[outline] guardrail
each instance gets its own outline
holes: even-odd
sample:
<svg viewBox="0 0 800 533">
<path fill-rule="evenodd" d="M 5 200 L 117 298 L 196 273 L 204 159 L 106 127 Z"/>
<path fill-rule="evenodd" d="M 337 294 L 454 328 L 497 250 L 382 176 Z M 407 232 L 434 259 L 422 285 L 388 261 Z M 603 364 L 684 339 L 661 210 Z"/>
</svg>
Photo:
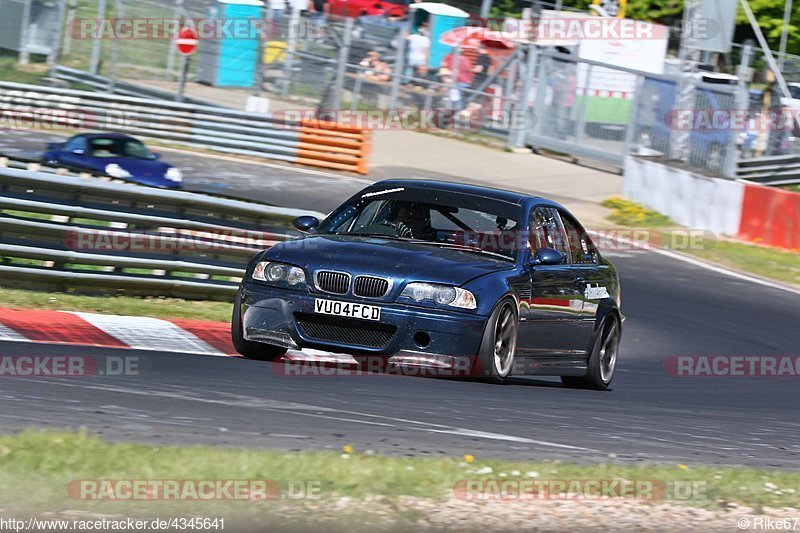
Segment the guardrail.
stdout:
<svg viewBox="0 0 800 533">
<path fill-rule="evenodd" d="M 194 193 L 157 189 L 124 183 L 114 183 L 98 179 L 0 167 L 0 278 L 5 286 L 98 292 L 122 292 L 128 294 L 228 300 L 235 290 L 248 260 L 260 250 L 297 235 L 290 225 L 292 218 L 308 212 L 242 201 L 216 198 Z"/>
<path fill-rule="evenodd" d="M 175 95 L 171 92 L 143 86 L 120 80 L 111 80 L 110 78 L 63 66 L 57 65 L 53 74 L 56 79 L 92 87 L 94 90 L 128 96 L 159 100 L 175 100 Z M 183 102 L 214 107 L 220 107 L 215 104 L 200 99 L 184 96 Z"/>
<path fill-rule="evenodd" d="M 778 156 L 769 156 L 739 160 L 737 172 L 737 177 L 749 181 L 765 185 L 776 186 L 783 185 L 800 184 L 800 156 L 796 155 L 782 155 Z"/>
<path fill-rule="evenodd" d="M 208 150 L 274 159 L 298 164 L 367 174 L 370 145 L 369 130 L 302 118 L 296 120 L 217 107 L 39 86 L 0 81 L 0 109 L 8 120 L 18 120 L 22 126 L 42 123 L 41 127 L 116 131 Z"/>
</svg>

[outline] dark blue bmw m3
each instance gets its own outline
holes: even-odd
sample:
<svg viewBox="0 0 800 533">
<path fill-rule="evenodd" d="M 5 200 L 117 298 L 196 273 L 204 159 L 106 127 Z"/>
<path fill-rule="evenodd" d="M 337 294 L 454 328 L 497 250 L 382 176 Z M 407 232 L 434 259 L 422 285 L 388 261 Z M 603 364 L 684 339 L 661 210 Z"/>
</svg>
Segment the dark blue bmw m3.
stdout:
<svg viewBox="0 0 800 533">
<path fill-rule="evenodd" d="M 602 257 L 586 231 L 564 207 L 543 198 L 484 187 L 425 180 L 389 180 L 376 183 L 359 192 L 321 221 L 308 215 L 294 220 L 294 225 L 305 237 L 284 242 L 256 255 L 249 264 L 237 295 L 232 320 L 232 338 L 237 351 L 246 357 L 274 361 L 290 349 L 314 348 L 384 361 L 385 365 L 458 369 L 452 375 L 467 375 L 501 382 L 512 375 L 559 375 L 566 386 L 606 390 L 615 373 L 622 322 L 619 282 L 614 266 Z"/>
</svg>

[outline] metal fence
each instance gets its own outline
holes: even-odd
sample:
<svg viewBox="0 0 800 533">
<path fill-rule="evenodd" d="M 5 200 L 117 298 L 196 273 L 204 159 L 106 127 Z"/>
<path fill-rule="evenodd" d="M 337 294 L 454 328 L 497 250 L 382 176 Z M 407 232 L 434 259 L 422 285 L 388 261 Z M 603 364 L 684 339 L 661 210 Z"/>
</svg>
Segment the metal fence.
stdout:
<svg viewBox="0 0 800 533">
<path fill-rule="evenodd" d="M 710 123 L 704 127 L 703 119 L 712 119 L 721 112 L 729 114 L 736 109 L 737 87 L 698 82 L 695 86 L 693 106 L 685 110 L 677 109 L 678 78 L 611 66 L 562 54 L 545 52 L 541 55 L 534 106 L 534 126 L 526 138 L 530 145 L 621 166 L 625 154 L 636 153 L 671 160 L 714 175 L 728 174 L 737 159 L 737 132 L 733 129 L 716 128 Z M 683 154 L 675 154 L 672 149 L 681 132 L 688 136 L 688 150 Z M 605 84 L 613 78 L 615 89 L 610 91 Z"/>
<path fill-rule="evenodd" d="M 249 258 L 272 244 L 298 235 L 290 226 L 291 219 L 307 212 L 242 201 L 215 198 L 193 193 L 163 190 L 93 178 L 0 167 L 0 276 L 3 285 L 54 290 L 78 289 L 84 292 L 117 292 L 139 295 L 157 295 L 209 299 L 228 299 L 236 287 Z"/>
<path fill-rule="evenodd" d="M 275 109 L 337 113 L 403 110 L 412 113 L 430 113 L 433 127 L 465 130 L 505 139 L 511 148 L 525 145 L 566 154 L 576 159 L 592 159 L 620 167 L 625 153 L 646 154 L 709 174 L 735 177 L 738 159 L 800 153 L 800 131 L 758 131 L 697 127 L 676 122 L 682 112 L 763 112 L 764 91 L 741 86 L 696 83 L 692 110 L 675 109 L 678 75 L 669 73 L 675 62 L 665 65 L 665 74 L 652 74 L 577 58 L 575 54 L 558 54 L 553 47 L 535 47 L 521 40 L 506 54 L 493 54 L 492 78 L 484 84 L 459 84 L 435 71 L 416 78 L 407 67 L 398 74 L 398 60 L 406 54 L 404 35 L 407 25 L 379 17 L 342 18 L 329 16 L 323 21 L 307 13 L 289 12 L 275 13 L 265 8 L 262 22 L 268 30 L 252 60 L 252 85 L 238 89 L 269 97 Z M 61 63 L 74 70 L 59 69 L 59 78 L 80 82 L 79 72 L 94 69 L 95 78 L 86 83 L 95 89 L 160 98 L 176 94 L 178 63 L 173 43 L 165 38 L 128 41 L 116 39 L 71 39 Z M 68 21 L 103 17 L 184 19 L 215 16 L 207 0 L 94 0 L 78 3 L 67 17 Z M 201 39 L 198 54 L 191 59 L 188 79 L 214 85 L 213 77 L 198 68 L 199 64 L 217 64 L 222 60 L 220 43 Z M 746 64 L 755 67 L 755 82 L 766 83 L 765 69 L 757 48 L 746 62 L 742 48 L 719 60 L 722 71 L 737 72 Z M 384 117 L 373 127 L 397 127 Z M 689 147 L 678 155 L 673 148 L 679 141 Z M 770 93 L 773 109 L 780 105 L 780 96 Z M 790 72 L 799 58 L 788 57 L 786 64 Z M 370 122 L 361 115 L 358 123 Z"/>
</svg>

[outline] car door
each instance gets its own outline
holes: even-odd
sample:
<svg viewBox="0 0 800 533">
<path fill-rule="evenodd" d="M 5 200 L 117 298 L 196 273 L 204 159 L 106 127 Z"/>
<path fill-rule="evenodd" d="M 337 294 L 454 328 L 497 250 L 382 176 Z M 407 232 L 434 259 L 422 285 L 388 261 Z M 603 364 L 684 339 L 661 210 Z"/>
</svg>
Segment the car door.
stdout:
<svg viewBox="0 0 800 533">
<path fill-rule="evenodd" d="M 576 325 L 576 339 L 589 349 L 592 338 L 595 321 L 599 305 L 604 293 L 608 293 L 613 288 L 607 286 L 609 277 L 608 266 L 600 264 L 598 251 L 588 234 L 576 219 L 564 210 L 558 209 L 557 212 L 560 217 L 567 236 L 571 260 L 570 268 L 577 297 L 581 299 L 580 321 Z"/>
<path fill-rule="evenodd" d="M 83 169 L 87 169 L 86 162 L 88 146 L 85 137 L 75 137 L 66 142 L 60 150 L 58 156 L 58 162 L 70 168 Z"/>
<path fill-rule="evenodd" d="M 575 285 L 567 237 L 557 212 L 549 206 L 537 206 L 530 213 L 526 266 L 531 280 L 531 297 L 520 304 L 520 340 L 517 351 L 519 357 L 532 358 L 561 358 L 585 353 L 585 348 L 575 334 L 579 326 L 583 301 Z M 562 252 L 564 259 L 561 265 L 534 265 L 531 260 L 537 249 L 552 248 Z"/>
</svg>

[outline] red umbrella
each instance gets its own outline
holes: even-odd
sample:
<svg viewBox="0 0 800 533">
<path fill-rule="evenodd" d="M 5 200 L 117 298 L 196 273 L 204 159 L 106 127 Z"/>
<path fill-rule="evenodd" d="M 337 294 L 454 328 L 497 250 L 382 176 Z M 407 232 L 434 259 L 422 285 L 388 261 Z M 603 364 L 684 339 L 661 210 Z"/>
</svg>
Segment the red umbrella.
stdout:
<svg viewBox="0 0 800 533">
<path fill-rule="evenodd" d="M 513 49 L 514 43 L 504 37 L 501 32 L 488 29 L 484 27 L 476 27 L 468 26 L 452 29 L 442 34 L 439 39 L 440 43 L 451 46 L 472 47 L 477 47 L 478 43 L 482 43 L 489 48 L 506 49 Z"/>
</svg>

